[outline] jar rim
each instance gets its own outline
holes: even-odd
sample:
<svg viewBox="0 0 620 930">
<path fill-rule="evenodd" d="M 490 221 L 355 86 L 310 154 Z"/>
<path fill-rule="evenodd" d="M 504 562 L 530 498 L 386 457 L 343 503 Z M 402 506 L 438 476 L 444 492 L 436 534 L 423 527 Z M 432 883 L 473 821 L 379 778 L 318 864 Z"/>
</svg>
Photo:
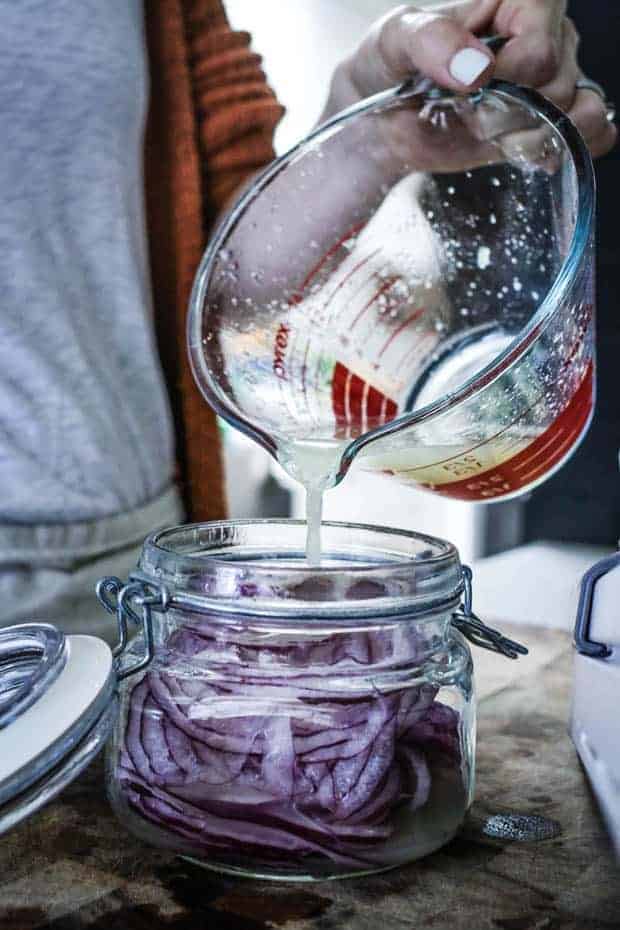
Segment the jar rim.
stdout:
<svg viewBox="0 0 620 930">
<path fill-rule="evenodd" d="M 204 529 L 214 530 L 220 528 L 258 526 L 267 526 L 306 527 L 306 521 L 286 518 L 253 518 L 212 521 L 189 524 L 180 524 L 157 531 L 148 536 L 144 545 L 176 557 L 191 559 L 192 564 L 196 564 L 196 555 L 186 555 L 172 546 L 163 544 L 166 537 L 177 535 L 191 530 L 199 532 Z M 435 564 L 458 557 L 457 549 L 451 542 L 428 534 L 380 525 L 355 523 L 346 521 L 322 521 L 322 530 L 331 527 L 345 528 L 357 531 L 379 533 L 399 538 L 424 542 L 442 550 L 431 556 L 414 560 L 418 563 L 422 562 Z M 291 571 L 300 575 L 317 573 L 317 566 L 301 563 L 287 567 Z M 265 558 L 261 561 L 250 559 L 253 569 L 258 572 L 262 570 L 271 571 L 272 559 Z M 231 560 L 204 553 L 211 564 L 229 565 Z M 319 566 L 321 572 L 336 572 L 342 570 L 340 566 L 323 565 Z M 367 570 L 368 566 L 364 564 L 347 566 L 347 571 L 362 572 Z M 404 560 L 400 560 L 394 564 L 402 565 Z M 387 563 L 382 566 L 387 569 Z"/>
<path fill-rule="evenodd" d="M 257 616 L 333 616 L 345 618 L 427 612 L 455 602 L 463 592 L 463 570 L 454 544 L 425 534 L 379 526 L 331 521 L 321 524 L 325 557 L 319 567 L 304 562 L 305 521 L 285 519 L 254 519 L 180 525 L 157 531 L 146 539 L 139 564 L 139 578 L 166 586 L 174 607 Z"/>
</svg>

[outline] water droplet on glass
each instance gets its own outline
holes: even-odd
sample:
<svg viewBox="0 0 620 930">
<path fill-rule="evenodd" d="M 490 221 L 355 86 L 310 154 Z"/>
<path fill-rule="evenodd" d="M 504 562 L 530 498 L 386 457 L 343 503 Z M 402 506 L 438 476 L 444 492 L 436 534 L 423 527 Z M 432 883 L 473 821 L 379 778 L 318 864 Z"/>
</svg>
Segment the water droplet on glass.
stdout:
<svg viewBox="0 0 620 930">
<path fill-rule="evenodd" d="M 491 263 L 491 252 L 489 247 L 485 246 L 480 246 L 477 251 L 477 265 L 479 269 L 483 270 L 487 268 Z"/>
<path fill-rule="evenodd" d="M 447 189 L 447 193 L 450 195 L 454 195 L 455 194 L 455 190 L 454 186 L 449 186 Z"/>
<path fill-rule="evenodd" d="M 491 213 L 489 219 L 491 224 L 495 225 L 497 222 L 497 218 L 495 214 L 493 213 Z"/>
<path fill-rule="evenodd" d="M 522 289 L 522 284 L 520 280 L 519 279 L 515 277 L 513 280 L 513 288 L 516 292 L 520 292 Z"/>
<path fill-rule="evenodd" d="M 470 314 L 470 312 L 469 308 L 463 307 L 459 311 L 461 316 L 466 317 Z"/>
<path fill-rule="evenodd" d="M 491 182 L 492 186 L 496 187 L 500 187 L 502 185 L 501 184 L 500 180 L 496 177 L 491 177 Z"/>
</svg>

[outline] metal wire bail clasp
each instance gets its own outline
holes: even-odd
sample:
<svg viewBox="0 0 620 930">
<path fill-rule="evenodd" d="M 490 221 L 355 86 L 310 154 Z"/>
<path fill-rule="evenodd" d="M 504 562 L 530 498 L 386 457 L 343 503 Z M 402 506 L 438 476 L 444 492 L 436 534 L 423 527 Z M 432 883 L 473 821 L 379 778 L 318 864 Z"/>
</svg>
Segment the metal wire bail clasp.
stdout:
<svg viewBox="0 0 620 930">
<path fill-rule="evenodd" d="M 166 610 L 170 599 L 170 594 L 164 586 L 141 580 L 134 580 L 125 585 L 116 577 L 110 576 L 99 581 L 96 588 L 97 597 L 105 609 L 116 616 L 118 627 L 118 641 L 112 652 L 117 660 L 124 652 L 129 639 L 128 619 L 136 626 L 142 626 L 145 654 L 132 665 L 121 669 L 117 661 L 117 677 L 119 681 L 142 670 L 150 664 L 154 654 L 154 645 L 152 619 L 152 610 Z"/>
<path fill-rule="evenodd" d="M 473 605 L 472 583 L 473 573 L 469 566 L 463 565 L 462 569 L 464 586 L 463 603 L 452 616 L 452 623 L 469 641 L 478 646 L 501 654 L 514 660 L 520 655 L 528 655 L 528 649 L 523 645 L 504 636 L 501 632 L 489 627 L 480 620 L 473 611 Z"/>
</svg>

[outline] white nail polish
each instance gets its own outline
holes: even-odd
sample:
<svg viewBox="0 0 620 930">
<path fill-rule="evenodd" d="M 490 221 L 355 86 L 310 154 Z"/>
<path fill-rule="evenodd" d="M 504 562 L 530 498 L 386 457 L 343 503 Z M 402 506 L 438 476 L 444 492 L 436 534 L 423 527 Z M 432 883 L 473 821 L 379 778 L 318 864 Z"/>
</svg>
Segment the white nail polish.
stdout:
<svg viewBox="0 0 620 930">
<path fill-rule="evenodd" d="M 449 71 L 452 77 L 464 85 L 468 86 L 475 82 L 478 77 L 484 72 L 491 62 L 491 58 L 477 49 L 473 48 L 464 48 L 454 55 L 449 64 Z"/>
</svg>

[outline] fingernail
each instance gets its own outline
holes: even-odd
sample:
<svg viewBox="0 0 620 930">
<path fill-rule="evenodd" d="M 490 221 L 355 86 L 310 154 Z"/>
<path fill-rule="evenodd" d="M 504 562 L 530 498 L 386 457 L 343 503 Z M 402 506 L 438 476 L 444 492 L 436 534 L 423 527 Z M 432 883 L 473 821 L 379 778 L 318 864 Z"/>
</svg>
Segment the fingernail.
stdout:
<svg viewBox="0 0 620 930">
<path fill-rule="evenodd" d="M 468 86 L 474 83 L 484 71 L 488 68 L 491 63 L 491 58 L 479 50 L 474 48 L 463 48 L 453 56 L 449 64 L 449 71 L 452 77 L 462 84 Z"/>
</svg>

